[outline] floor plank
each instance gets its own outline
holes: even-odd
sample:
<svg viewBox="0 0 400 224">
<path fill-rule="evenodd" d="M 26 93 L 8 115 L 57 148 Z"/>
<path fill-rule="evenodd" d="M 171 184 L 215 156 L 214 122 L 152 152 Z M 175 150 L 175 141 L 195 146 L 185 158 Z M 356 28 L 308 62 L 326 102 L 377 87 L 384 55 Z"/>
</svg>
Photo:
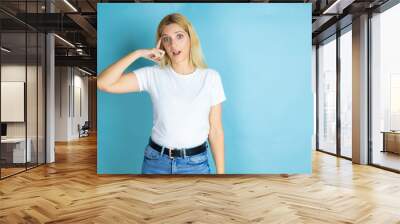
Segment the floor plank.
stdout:
<svg viewBox="0 0 400 224">
<path fill-rule="evenodd" d="M 159 176 L 122 175 L 100 176 L 96 175 L 96 136 L 92 136 L 68 143 L 56 143 L 56 163 L 42 166 L 0 181 L 0 223 L 375 223 L 400 223 L 400 175 L 373 167 L 353 164 L 347 160 L 341 159 L 319 152 L 313 153 L 313 175 L 268 175 L 198 176 L 194 175 L 176 176 Z"/>
</svg>

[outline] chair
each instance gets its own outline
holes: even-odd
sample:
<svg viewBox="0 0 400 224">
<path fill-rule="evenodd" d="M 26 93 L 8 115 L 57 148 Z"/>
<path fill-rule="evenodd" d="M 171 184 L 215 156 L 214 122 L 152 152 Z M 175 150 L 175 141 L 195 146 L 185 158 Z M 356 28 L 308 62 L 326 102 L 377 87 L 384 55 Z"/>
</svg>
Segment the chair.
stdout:
<svg viewBox="0 0 400 224">
<path fill-rule="evenodd" d="M 88 133 L 90 128 L 89 121 L 85 121 L 84 125 L 82 126 L 81 127 L 79 123 L 78 126 L 79 138 L 84 137 L 86 137 L 90 134 Z"/>
</svg>

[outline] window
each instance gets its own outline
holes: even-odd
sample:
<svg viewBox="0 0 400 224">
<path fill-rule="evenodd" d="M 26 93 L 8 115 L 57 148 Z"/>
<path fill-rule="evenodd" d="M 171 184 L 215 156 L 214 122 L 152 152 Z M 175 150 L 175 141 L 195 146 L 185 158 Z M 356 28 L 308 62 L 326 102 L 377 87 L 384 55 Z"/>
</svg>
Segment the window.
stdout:
<svg viewBox="0 0 400 224">
<path fill-rule="evenodd" d="M 340 37 L 340 123 L 340 144 L 341 142 L 340 150 L 340 154 L 345 157 L 352 158 L 352 35 L 351 26 L 349 26 L 348 29 L 343 31 Z"/>
<path fill-rule="evenodd" d="M 371 102 L 372 106 L 371 117 L 372 123 L 371 127 L 372 141 L 372 153 L 371 155 L 373 164 L 393 169 L 400 170 L 400 132 L 391 132 L 400 130 L 400 64 L 398 59 L 400 58 L 400 35 L 398 23 L 400 20 L 400 4 L 399 4 L 379 14 L 374 14 L 371 19 L 372 45 L 372 49 L 371 96 Z"/>
<path fill-rule="evenodd" d="M 335 36 L 331 37 L 324 43 L 318 46 L 318 103 L 319 107 L 318 114 L 319 118 L 318 127 L 318 149 L 328 152 L 332 153 L 336 153 L 336 43 Z"/>
</svg>

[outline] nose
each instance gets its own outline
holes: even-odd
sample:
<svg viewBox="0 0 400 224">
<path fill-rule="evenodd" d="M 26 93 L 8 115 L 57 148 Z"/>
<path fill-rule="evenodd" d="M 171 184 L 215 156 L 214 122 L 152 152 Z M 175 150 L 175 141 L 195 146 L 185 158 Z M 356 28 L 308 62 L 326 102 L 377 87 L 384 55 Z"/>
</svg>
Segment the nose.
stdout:
<svg viewBox="0 0 400 224">
<path fill-rule="evenodd" d="M 174 50 L 176 46 L 174 45 L 176 45 L 175 42 L 176 41 L 171 40 L 169 44 L 170 44 L 170 48 L 173 50 Z"/>
<path fill-rule="evenodd" d="M 169 41 L 169 45 L 171 49 L 175 49 L 176 45 L 176 42 L 172 37 Z"/>
</svg>

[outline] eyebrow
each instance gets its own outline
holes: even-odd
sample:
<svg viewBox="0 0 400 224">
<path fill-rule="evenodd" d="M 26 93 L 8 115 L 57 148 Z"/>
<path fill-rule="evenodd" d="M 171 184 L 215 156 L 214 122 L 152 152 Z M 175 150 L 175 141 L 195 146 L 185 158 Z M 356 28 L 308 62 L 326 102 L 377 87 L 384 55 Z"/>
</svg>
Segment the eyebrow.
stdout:
<svg viewBox="0 0 400 224">
<path fill-rule="evenodd" d="M 176 33 L 184 33 L 184 31 L 175 31 L 177 32 L 173 32 Z M 168 35 L 164 33 L 162 34 L 160 35 L 163 36 Z"/>
</svg>

